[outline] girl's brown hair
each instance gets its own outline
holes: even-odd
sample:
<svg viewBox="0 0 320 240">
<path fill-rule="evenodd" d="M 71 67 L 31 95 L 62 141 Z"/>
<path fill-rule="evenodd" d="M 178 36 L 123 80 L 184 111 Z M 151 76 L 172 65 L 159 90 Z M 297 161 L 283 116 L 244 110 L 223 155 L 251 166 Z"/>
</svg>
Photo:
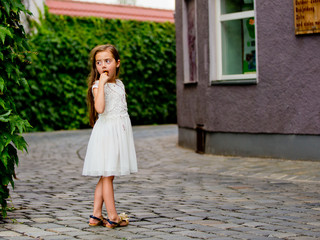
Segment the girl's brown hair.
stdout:
<svg viewBox="0 0 320 240">
<path fill-rule="evenodd" d="M 119 54 L 117 50 L 114 46 L 110 44 L 105 44 L 107 45 L 99 45 L 97 46 L 93 49 L 92 50 L 90 54 L 90 59 L 91 71 L 88 78 L 87 102 L 89 113 L 89 121 L 91 126 L 93 127 L 98 117 L 98 114 L 95 109 L 94 104 L 94 98 L 92 88 L 94 82 L 100 78 L 100 75 L 98 71 L 97 71 L 95 58 L 97 53 L 100 52 L 105 51 L 109 51 L 113 56 L 117 63 L 120 58 Z M 118 78 L 120 67 L 120 65 L 116 70 L 116 75 Z"/>
</svg>

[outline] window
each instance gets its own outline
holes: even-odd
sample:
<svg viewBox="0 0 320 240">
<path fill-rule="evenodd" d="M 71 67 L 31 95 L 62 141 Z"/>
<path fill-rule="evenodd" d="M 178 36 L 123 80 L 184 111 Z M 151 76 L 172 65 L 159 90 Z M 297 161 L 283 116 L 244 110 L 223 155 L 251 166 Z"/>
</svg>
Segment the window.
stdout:
<svg viewBox="0 0 320 240">
<path fill-rule="evenodd" d="M 184 71 L 184 83 L 197 83 L 197 45 L 196 12 L 196 0 L 184 0 L 183 3 L 183 39 Z"/>
<path fill-rule="evenodd" d="M 256 83 L 256 49 L 254 0 L 209 0 L 209 11 L 210 21 L 209 25 L 210 29 L 210 80 L 214 83 Z"/>
</svg>

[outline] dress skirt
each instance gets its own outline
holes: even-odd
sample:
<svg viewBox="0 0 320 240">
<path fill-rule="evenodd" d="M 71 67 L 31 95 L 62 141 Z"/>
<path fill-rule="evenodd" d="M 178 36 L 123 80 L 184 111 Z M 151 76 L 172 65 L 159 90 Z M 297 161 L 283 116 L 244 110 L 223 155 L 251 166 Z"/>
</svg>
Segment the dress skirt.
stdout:
<svg viewBox="0 0 320 240">
<path fill-rule="evenodd" d="M 114 116 L 110 117 L 101 115 L 98 119 L 95 124 L 89 140 L 82 174 L 86 176 L 114 176 L 127 175 L 131 173 L 137 172 L 137 163 L 132 130 L 131 123 L 129 115 L 119 116 Z"/>
</svg>

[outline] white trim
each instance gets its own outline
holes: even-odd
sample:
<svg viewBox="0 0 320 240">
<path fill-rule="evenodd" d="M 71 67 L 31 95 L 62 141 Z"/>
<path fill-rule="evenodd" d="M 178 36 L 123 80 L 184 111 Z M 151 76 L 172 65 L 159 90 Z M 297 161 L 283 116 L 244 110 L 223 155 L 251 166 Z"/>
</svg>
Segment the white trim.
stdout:
<svg viewBox="0 0 320 240">
<path fill-rule="evenodd" d="M 221 10 L 221 6 L 220 1 L 222 0 L 216 0 L 216 29 L 217 29 L 216 33 L 217 43 L 216 41 L 217 55 L 217 79 L 215 80 L 221 80 L 222 72 L 222 49 L 221 30 L 221 24 L 220 20 Z"/>
<path fill-rule="evenodd" d="M 257 13 L 255 9 L 254 11 L 254 15 L 255 27 L 255 43 L 256 59 L 256 83 L 260 82 L 259 81 L 258 66 L 258 61 L 259 63 L 258 58 L 258 36 L 257 25 L 258 27 L 256 13 Z M 256 0 L 254 0 L 254 6 L 256 6 Z"/>
<path fill-rule="evenodd" d="M 256 74 L 232 74 L 228 75 L 221 75 L 220 80 L 233 80 L 248 79 L 254 79 L 256 78 Z"/>
<path fill-rule="evenodd" d="M 196 36 L 195 40 L 196 56 L 196 74 L 195 78 L 196 76 L 195 82 L 198 82 L 199 78 L 199 69 L 198 62 L 199 56 L 198 39 L 198 28 L 197 21 L 198 23 L 197 17 L 198 19 L 197 15 L 198 17 L 197 10 L 197 0 L 193 0 L 195 1 L 195 24 L 194 22 L 195 28 L 195 38 Z"/>
<path fill-rule="evenodd" d="M 233 13 L 220 15 L 220 21 L 224 21 L 235 20 L 247 18 L 254 17 L 254 13 L 255 13 L 253 9 L 252 11 L 248 11 Z"/>
<path fill-rule="evenodd" d="M 209 70 L 209 86 L 211 83 L 212 79 L 216 79 L 218 78 L 218 74 L 217 69 L 219 69 L 217 65 L 219 61 L 218 62 L 219 56 L 218 58 L 217 39 L 216 35 L 217 31 L 217 24 L 212 24 L 217 22 L 216 18 L 217 16 L 216 14 L 212 14 L 215 12 L 215 5 L 212 0 L 208 0 L 209 20 Z"/>
</svg>

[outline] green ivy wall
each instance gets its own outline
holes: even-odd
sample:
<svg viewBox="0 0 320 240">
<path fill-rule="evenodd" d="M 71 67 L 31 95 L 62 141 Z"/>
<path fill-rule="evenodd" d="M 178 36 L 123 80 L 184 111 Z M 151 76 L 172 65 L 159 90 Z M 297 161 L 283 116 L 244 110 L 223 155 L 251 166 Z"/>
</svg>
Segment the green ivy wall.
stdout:
<svg viewBox="0 0 320 240">
<path fill-rule="evenodd" d="M 24 30 L 19 20 L 19 15 L 23 12 L 27 14 L 29 13 L 21 2 L 21 0 L 0 0 L 0 209 L 0 219 L 7 216 L 7 200 L 9 197 L 9 183 L 14 189 L 15 168 L 19 161 L 17 150 L 22 151 L 27 151 L 27 143 L 21 135 L 30 126 L 27 120 L 23 119 L 16 108 L 16 96 L 11 86 L 16 86 L 16 88 L 27 89 L 28 85 L 22 70 L 27 64 L 26 55 L 28 52 L 28 46 Z"/>
<path fill-rule="evenodd" d="M 75 17 L 52 15 L 46 10 L 39 23 L 32 22 L 31 26 L 33 30 L 29 37 L 31 52 L 28 59 L 31 63 L 22 69 L 31 88 L 25 88 L 16 84 L 11 86 L 15 94 L 16 107 L 21 115 L 29 120 L 34 131 L 89 128 L 86 102 L 87 78 L 89 71 L 88 57 L 91 49 L 97 45 L 111 43 L 118 48 L 121 59 L 120 77 L 126 86 L 128 109 L 133 125 L 176 123 L 176 82 L 175 26 L 171 23 L 165 23 L 143 22 L 113 19 Z"/>
</svg>

